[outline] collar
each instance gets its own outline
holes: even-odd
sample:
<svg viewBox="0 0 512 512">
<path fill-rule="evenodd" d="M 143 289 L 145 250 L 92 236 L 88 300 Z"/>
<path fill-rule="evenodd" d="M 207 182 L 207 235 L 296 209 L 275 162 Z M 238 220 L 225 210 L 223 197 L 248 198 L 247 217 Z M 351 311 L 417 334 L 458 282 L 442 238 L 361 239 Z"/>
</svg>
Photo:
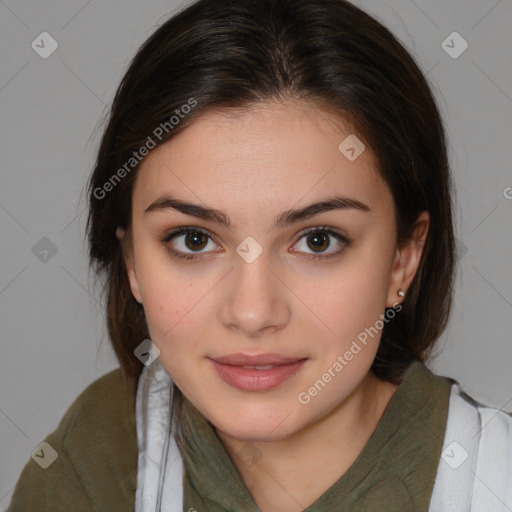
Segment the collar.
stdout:
<svg viewBox="0 0 512 512">
<path fill-rule="evenodd" d="M 451 380 L 434 374 L 419 361 L 415 361 L 407 368 L 400 385 L 388 404 L 374 432 L 357 458 L 347 471 L 311 505 L 304 512 L 336 512 L 341 509 L 354 510 L 428 510 L 443 443 L 447 417 Z M 213 426 L 185 397 L 182 409 L 182 426 L 185 445 L 184 462 L 185 466 L 184 493 L 185 509 L 207 510 L 211 512 L 236 511 L 255 512 L 259 510 Z"/>
</svg>

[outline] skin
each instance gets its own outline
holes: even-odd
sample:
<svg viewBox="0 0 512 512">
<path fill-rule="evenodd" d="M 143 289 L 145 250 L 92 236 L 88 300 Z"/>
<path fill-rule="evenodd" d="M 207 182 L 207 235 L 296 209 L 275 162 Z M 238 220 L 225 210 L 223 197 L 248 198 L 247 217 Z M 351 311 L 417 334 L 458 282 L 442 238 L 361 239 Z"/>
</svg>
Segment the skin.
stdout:
<svg viewBox="0 0 512 512">
<path fill-rule="evenodd" d="M 380 175 L 369 147 L 353 163 L 337 147 L 353 130 L 347 122 L 336 118 L 303 101 L 263 102 L 245 111 L 207 112 L 172 139 L 153 150 L 142 162 L 133 188 L 131 242 L 125 258 L 133 296 L 143 305 L 152 341 L 159 347 L 161 363 L 187 398 L 211 422 L 262 512 L 299 511 L 310 505 L 347 471 L 368 441 L 397 387 L 376 378 L 369 370 L 378 347 L 381 331 L 307 404 L 299 403 L 298 394 L 309 389 L 349 347 L 358 334 L 377 322 L 386 309 L 403 301 L 396 291 L 407 290 L 417 270 L 430 219 L 425 211 L 420 215 L 414 238 L 402 248 L 397 248 L 393 198 Z M 262 392 L 241 391 L 221 380 L 208 358 L 236 353 L 259 354 L 270 352 L 309 359 L 299 372 L 274 389 Z M 370 213 L 348 208 L 328 211 L 288 226 L 272 229 L 273 219 L 281 212 L 333 197 L 342 196 L 359 200 L 370 207 Z M 222 211 L 233 221 L 232 229 L 167 208 L 144 213 L 146 208 L 165 194 Z M 213 238 L 203 237 L 199 250 L 181 234 L 166 246 L 199 257 L 195 260 L 175 260 L 161 240 L 166 232 L 181 225 L 206 229 Z M 313 256 L 334 254 L 343 244 L 327 234 L 330 243 L 317 253 L 301 230 L 326 225 L 351 240 L 340 256 L 314 261 Z M 252 263 L 247 263 L 235 250 L 250 235 L 264 250 Z M 247 465 L 237 453 L 248 442 L 262 454 L 255 465 Z"/>
</svg>

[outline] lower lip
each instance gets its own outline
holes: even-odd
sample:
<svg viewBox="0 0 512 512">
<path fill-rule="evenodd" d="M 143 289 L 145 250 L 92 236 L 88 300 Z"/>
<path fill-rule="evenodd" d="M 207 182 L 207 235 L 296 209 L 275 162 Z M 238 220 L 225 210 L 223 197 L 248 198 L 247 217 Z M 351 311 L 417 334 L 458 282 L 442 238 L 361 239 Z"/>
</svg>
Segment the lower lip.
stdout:
<svg viewBox="0 0 512 512">
<path fill-rule="evenodd" d="M 267 370 L 248 369 L 238 366 L 222 364 L 214 360 L 210 359 L 212 363 L 219 375 L 224 381 L 232 386 L 242 390 L 251 391 L 265 391 L 276 387 L 293 375 L 297 373 L 302 366 L 306 362 L 306 358 L 293 363 L 279 365 Z"/>
</svg>

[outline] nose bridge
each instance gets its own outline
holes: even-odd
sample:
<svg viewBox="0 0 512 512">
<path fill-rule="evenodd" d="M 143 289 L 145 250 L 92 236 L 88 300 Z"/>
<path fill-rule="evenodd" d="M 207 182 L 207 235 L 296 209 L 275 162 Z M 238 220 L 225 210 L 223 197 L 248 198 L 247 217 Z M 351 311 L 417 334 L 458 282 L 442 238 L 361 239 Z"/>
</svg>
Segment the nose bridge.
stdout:
<svg viewBox="0 0 512 512">
<path fill-rule="evenodd" d="M 228 328 L 244 331 L 247 336 L 257 336 L 260 331 L 271 327 L 275 329 L 280 328 L 288 321 L 289 311 L 286 301 L 285 291 L 283 285 L 271 269 L 270 253 L 266 251 L 253 240 L 246 240 L 237 247 L 238 254 L 234 260 L 234 269 L 230 277 L 227 291 L 220 308 L 221 322 Z"/>
</svg>

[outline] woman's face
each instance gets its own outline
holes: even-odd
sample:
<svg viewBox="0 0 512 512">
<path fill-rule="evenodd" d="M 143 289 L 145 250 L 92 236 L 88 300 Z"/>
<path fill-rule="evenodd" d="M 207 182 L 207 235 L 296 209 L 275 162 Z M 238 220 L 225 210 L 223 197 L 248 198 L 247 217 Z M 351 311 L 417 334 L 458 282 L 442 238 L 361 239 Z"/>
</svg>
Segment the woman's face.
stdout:
<svg viewBox="0 0 512 512">
<path fill-rule="evenodd" d="M 262 103 L 246 112 L 206 113 L 166 143 L 153 150 L 142 163 L 133 190 L 132 231 L 132 254 L 126 259 L 133 296 L 143 305 L 152 341 L 159 348 L 161 363 L 188 399 L 223 433 L 237 440 L 255 441 L 283 439 L 333 412 L 367 377 L 386 321 L 385 308 L 398 304 L 397 289 L 408 289 L 420 256 L 412 247 L 397 251 L 393 201 L 390 191 L 379 176 L 371 149 L 355 145 L 349 124 L 342 125 L 308 103 L 288 101 L 284 103 Z M 190 233 L 171 233 L 181 227 L 190 227 Z M 189 204 L 185 210 L 172 200 Z"/>
</svg>

